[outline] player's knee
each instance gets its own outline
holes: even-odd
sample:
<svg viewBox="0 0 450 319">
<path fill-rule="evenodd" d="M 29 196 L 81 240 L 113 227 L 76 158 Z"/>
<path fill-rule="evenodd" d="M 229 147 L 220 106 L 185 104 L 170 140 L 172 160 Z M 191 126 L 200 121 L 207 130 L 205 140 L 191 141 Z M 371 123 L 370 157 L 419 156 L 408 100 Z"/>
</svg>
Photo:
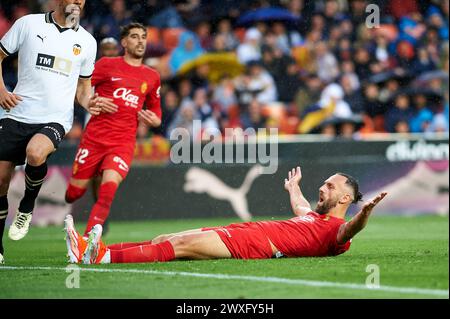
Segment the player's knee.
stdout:
<svg viewBox="0 0 450 319">
<path fill-rule="evenodd" d="M 36 145 L 29 145 L 26 149 L 27 163 L 33 166 L 39 166 L 45 163 L 48 155 L 45 150 L 40 147 Z"/>
<path fill-rule="evenodd" d="M 165 241 L 169 239 L 170 236 L 166 234 L 165 234 L 157 236 L 153 240 L 152 238 L 152 243 L 154 244 L 158 244 Z"/>
<path fill-rule="evenodd" d="M 69 184 L 69 185 L 66 191 L 65 197 L 65 201 L 68 203 L 72 203 L 78 199 L 83 196 L 86 191 L 86 188 L 82 188 Z"/>
<path fill-rule="evenodd" d="M 179 250 L 187 250 L 192 246 L 193 242 L 191 236 L 185 235 L 177 235 L 167 239 L 170 241 L 174 248 L 176 248 Z"/>
</svg>

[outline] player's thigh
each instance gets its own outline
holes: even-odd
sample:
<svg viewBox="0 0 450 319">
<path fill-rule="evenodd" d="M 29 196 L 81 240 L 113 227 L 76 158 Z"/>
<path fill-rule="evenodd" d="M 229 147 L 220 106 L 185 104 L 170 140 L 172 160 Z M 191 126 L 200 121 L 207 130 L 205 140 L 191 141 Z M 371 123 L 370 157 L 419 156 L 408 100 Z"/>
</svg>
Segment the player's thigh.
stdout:
<svg viewBox="0 0 450 319">
<path fill-rule="evenodd" d="M 0 161 L 0 196 L 4 196 L 7 193 L 13 172 L 15 167 L 14 163 L 6 161 Z"/>
<path fill-rule="evenodd" d="M 176 236 L 169 239 L 173 246 L 176 258 L 202 259 L 223 258 L 231 258 L 232 256 L 229 250 L 215 231 L 211 230 Z"/>
<path fill-rule="evenodd" d="M 48 156 L 55 150 L 54 144 L 47 136 L 40 133 L 33 136 L 27 145 L 26 149 L 27 161 L 30 165 L 37 166 L 43 164 L 46 160 Z"/>
<path fill-rule="evenodd" d="M 120 173 L 113 169 L 107 169 L 102 172 L 101 183 L 102 184 L 108 183 L 109 182 L 113 182 L 119 185 L 123 180 L 124 179 Z"/>
<path fill-rule="evenodd" d="M 54 152 L 59 146 L 65 134 L 63 126 L 57 123 L 48 123 L 40 126 L 34 133 L 27 145 L 26 152 L 27 157 L 27 161 L 32 165 L 39 165 L 45 162 L 48 156 Z"/>
<path fill-rule="evenodd" d="M 203 232 L 201 228 L 198 229 L 193 229 L 175 233 L 172 233 L 159 235 L 153 239 L 152 238 L 152 243 L 155 244 L 157 244 L 170 239 L 171 238 L 175 236 L 178 236 L 188 234 Z"/>
</svg>

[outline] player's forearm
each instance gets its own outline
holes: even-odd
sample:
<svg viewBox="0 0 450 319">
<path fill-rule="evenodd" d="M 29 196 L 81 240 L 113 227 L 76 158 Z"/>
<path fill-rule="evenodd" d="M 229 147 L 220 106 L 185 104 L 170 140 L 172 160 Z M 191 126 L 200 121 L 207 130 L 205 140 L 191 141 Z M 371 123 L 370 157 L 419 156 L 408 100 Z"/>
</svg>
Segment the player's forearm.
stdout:
<svg viewBox="0 0 450 319">
<path fill-rule="evenodd" d="M 344 243 L 355 236 L 358 233 L 365 227 L 367 223 L 369 218 L 369 214 L 366 214 L 362 212 L 360 212 L 354 216 L 349 222 L 345 224 L 343 233 L 341 235 L 339 241 L 342 243 Z"/>
<path fill-rule="evenodd" d="M 92 91 L 90 85 L 86 85 L 85 83 L 79 83 L 77 88 L 76 95 L 76 100 L 78 103 L 80 105 L 88 111 L 89 111 L 89 101 L 91 97 Z"/>
<path fill-rule="evenodd" d="M 294 185 L 289 188 L 290 201 L 292 209 L 295 215 L 299 216 L 302 215 L 306 214 L 308 210 L 311 210 L 311 207 L 309 203 L 303 195 L 298 185 Z"/>
<path fill-rule="evenodd" d="M 6 86 L 4 82 L 3 74 L 2 69 L 2 63 L 5 57 L 1 51 L 0 52 L 0 91 L 6 90 Z"/>
</svg>

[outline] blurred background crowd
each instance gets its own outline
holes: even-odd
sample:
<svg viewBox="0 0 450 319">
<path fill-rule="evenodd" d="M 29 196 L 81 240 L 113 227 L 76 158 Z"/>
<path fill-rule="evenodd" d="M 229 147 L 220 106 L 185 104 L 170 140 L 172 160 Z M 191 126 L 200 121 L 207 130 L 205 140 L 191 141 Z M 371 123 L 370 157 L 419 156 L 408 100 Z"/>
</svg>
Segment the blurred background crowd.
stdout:
<svg viewBox="0 0 450 319">
<path fill-rule="evenodd" d="M 141 125 L 138 131 L 138 138 L 147 138 L 154 135 L 168 137 L 174 128 L 183 127 L 189 130 L 193 139 L 210 138 L 201 134 L 211 128 L 223 135 L 226 128 L 278 128 L 280 134 L 321 134 L 337 138 L 357 139 L 367 135 L 397 133 L 424 133 L 449 132 L 448 78 L 449 66 L 449 1 L 387 0 L 272 0 L 251 1 L 235 0 L 186 0 L 182 1 L 132 0 L 87 0 L 81 24 L 99 41 L 98 57 L 121 55 L 119 40 L 120 26 L 133 21 L 141 22 L 148 27 L 147 49 L 144 62 L 159 71 L 163 83 L 162 90 L 163 123 L 161 128 L 152 131 Z M 2 0 L 0 4 L 0 38 L 10 28 L 14 21 L 25 14 L 48 11 L 55 5 L 54 0 Z M 13 57 L 3 64 L 5 84 L 12 90 L 17 80 L 17 62 Z M 87 118 L 83 110 L 77 106 L 74 127 L 68 135 L 68 139 L 79 139 Z M 378 22 L 368 4 L 375 4 L 379 9 L 379 26 L 371 27 Z M 201 121 L 201 128 L 192 124 L 195 119 Z"/>
</svg>

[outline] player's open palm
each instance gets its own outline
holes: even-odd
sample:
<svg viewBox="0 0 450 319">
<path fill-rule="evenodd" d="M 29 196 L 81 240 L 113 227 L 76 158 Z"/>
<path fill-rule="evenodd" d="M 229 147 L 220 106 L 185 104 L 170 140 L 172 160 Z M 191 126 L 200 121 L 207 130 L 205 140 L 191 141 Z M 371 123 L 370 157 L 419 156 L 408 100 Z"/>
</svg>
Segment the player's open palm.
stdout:
<svg viewBox="0 0 450 319">
<path fill-rule="evenodd" d="M 288 172 L 288 178 L 286 179 L 284 184 L 285 190 L 289 190 L 292 186 L 294 186 L 298 185 L 302 177 L 301 170 L 299 166 L 295 168 Z"/>
<path fill-rule="evenodd" d="M 366 202 L 363 206 L 361 210 L 362 213 L 366 215 L 370 215 L 373 209 L 387 194 L 386 192 L 382 192 L 371 200 L 371 201 Z"/>
</svg>

